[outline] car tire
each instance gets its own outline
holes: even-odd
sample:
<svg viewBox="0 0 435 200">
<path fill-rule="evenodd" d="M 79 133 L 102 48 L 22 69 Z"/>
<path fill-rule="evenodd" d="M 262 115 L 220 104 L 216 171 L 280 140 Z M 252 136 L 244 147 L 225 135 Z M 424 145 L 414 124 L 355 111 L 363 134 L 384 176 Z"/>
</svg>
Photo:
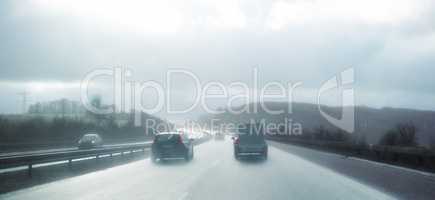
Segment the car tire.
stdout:
<svg viewBox="0 0 435 200">
<path fill-rule="evenodd" d="M 234 151 L 234 156 L 236 160 L 239 160 L 240 158 L 240 156 L 239 156 L 237 151 Z"/>
<path fill-rule="evenodd" d="M 190 159 L 191 161 L 194 157 L 194 152 L 192 148 L 192 151 L 190 155 Z"/>
<path fill-rule="evenodd" d="M 186 152 L 184 156 L 184 160 L 187 161 L 191 160 L 190 159 L 190 153 L 188 152 Z"/>
</svg>

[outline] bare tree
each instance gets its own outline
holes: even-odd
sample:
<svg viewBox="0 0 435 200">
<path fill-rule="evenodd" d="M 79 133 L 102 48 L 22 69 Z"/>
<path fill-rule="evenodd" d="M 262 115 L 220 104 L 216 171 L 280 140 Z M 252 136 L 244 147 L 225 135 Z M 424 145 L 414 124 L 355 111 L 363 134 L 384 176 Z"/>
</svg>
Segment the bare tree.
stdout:
<svg viewBox="0 0 435 200">
<path fill-rule="evenodd" d="M 401 146 L 416 146 L 417 141 L 416 143 L 417 135 L 416 137 L 417 130 L 416 126 L 411 122 L 408 123 L 398 124 L 396 128 L 399 135 L 397 143 Z"/>
<path fill-rule="evenodd" d="M 416 137 L 417 130 L 416 126 L 411 122 L 407 123 L 401 123 L 397 125 L 395 129 L 389 130 L 381 139 L 380 144 L 382 145 L 403 146 L 416 146 L 417 144 L 417 135 Z"/>
</svg>

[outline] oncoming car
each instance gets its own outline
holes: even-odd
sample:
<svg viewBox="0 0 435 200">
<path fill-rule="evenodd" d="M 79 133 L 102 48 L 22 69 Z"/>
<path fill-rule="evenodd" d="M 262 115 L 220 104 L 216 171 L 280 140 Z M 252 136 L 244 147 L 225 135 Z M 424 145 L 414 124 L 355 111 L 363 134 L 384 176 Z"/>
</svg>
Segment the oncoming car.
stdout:
<svg viewBox="0 0 435 200">
<path fill-rule="evenodd" d="M 86 149 L 102 147 L 103 143 L 101 136 L 96 133 L 89 133 L 84 135 L 83 135 L 79 141 L 78 142 L 78 148 L 81 149 Z"/>
<path fill-rule="evenodd" d="M 187 161 L 192 160 L 194 155 L 193 144 L 193 139 L 190 139 L 187 134 L 180 132 L 164 132 L 156 135 L 152 144 L 151 150 L 152 154 L 151 160 L 155 162 L 155 161 L 164 159 L 181 158 L 185 159 Z"/>
</svg>

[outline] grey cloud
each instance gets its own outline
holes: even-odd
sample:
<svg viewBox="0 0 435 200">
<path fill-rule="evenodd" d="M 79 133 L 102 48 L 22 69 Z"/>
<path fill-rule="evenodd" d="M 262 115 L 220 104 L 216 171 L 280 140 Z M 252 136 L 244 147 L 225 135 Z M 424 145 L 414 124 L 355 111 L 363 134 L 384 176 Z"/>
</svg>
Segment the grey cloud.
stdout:
<svg viewBox="0 0 435 200">
<path fill-rule="evenodd" d="M 315 87 L 335 74 L 349 67 L 355 67 L 358 88 L 375 93 L 381 93 L 385 91 L 401 91 L 405 94 L 412 92 L 417 100 L 419 96 L 435 92 L 431 75 L 435 73 L 433 56 L 426 56 L 418 53 L 410 55 L 412 59 L 403 59 L 400 51 L 389 48 L 393 43 L 434 35 L 435 20 L 433 13 L 435 6 L 431 4 L 424 13 L 419 14 L 418 20 L 411 20 L 394 26 L 343 21 L 328 24 L 323 22 L 298 25 L 289 25 L 286 29 L 276 32 L 260 28 L 268 14 L 272 2 L 260 3 L 255 6 L 244 2 L 240 6 L 252 27 L 228 31 L 209 31 L 202 27 L 188 31 L 182 29 L 177 35 L 142 35 L 132 32 L 112 31 L 106 27 L 91 21 L 82 21 L 69 16 L 56 16 L 44 15 L 36 12 L 25 16 L 15 16 L 10 10 L 13 3 L 7 1 L 0 4 L 1 13 L 0 24 L 2 31 L 0 38 L 0 81 L 74 81 L 80 80 L 89 71 L 97 67 L 127 66 L 133 70 L 135 78 L 141 80 L 157 80 L 162 82 L 167 68 L 186 68 L 197 74 L 204 81 L 212 80 L 231 81 L 249 81 L 251 77 L 247 74 L 253 67 L 258 66 L 262 81 L 304 81 L 307 87 Z M 203 4 L 192 9 L 193 13 L 191 17 L 208 15 L 201 9 L 209 10 Z M 413 45 L 418 46 L 422 41 L 416 39 Z M 429 53 L 435 53 L 435 47 Z"/>
</svg>

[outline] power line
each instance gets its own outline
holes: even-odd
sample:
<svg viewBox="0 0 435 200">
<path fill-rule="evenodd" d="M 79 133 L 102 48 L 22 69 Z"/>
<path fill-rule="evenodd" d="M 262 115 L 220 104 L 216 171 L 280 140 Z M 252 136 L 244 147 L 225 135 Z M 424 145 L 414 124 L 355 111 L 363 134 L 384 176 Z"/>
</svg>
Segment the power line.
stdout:
<svg viewBox="0 0 435 200">
<path fill-rule="evenodd" d="M 25 91 L 23 92 L 18 93 L 18 96 L 19 94 L 22 98 L 22 114 L 25 114 L 27 111 L 28 95 L 29 97 L 30 93 L 29 93 Z"/>
</svg>

